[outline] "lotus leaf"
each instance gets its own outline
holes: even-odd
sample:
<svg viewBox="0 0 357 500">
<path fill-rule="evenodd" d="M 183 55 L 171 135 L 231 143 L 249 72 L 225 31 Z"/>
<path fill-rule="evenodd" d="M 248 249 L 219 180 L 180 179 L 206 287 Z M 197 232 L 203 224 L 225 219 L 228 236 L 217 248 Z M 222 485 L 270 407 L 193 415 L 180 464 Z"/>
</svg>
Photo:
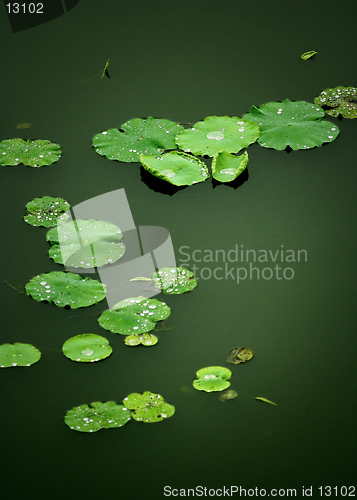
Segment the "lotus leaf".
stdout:
<svg viewBox="0 0 357 500">
<path fill-rule="evenodd" d="M 212 366 L 204 368 L 197 371 L 196 374 L 197 379 L 193 381 L 193 385 L 195 389 L 208 392 L 218 391 L 222 391 L 230 386 L 230 382 L 228 380 L 232 374 L 230 370 L 226 368 L 218 366 Z"/>
<path fill-rule="evenodd" d="M 161 395 L 147 391 L 142 394 L 138 393 L 133 393 L 124 398 L 123 403 L 128 409 L 132 410 L 132 416 L 135 420 L 144 422 L 146 423 L 157 422 L 170 417 L 175 413 L 175 408 L 173 405 L 166 403 Z"/>
<path fill-rule="evenodd" d="M 163 268 L 152 274 L 152 279 L 154 282 L 155 287 L 161 289 L 163 293 L 168 294 L 180 294 L 193 290 L 197 285 L 197 281 L 191 277 L 193 277 L 193 273 L 185 268 L 179 267 L 174 268 Z"/>
<path fill-rule="evenodd" d="M 29 140 L 25 141 L 19 138 L 14 138 L 0 142 L 0 165 L 13 166 L 21 164 L 32 167 L 41 167 L 45 165 L 49 165 L 59 160 L 62 153 L 59 145 L 46 140 Z"/>
<path fill-rule="evenodd" d="M 82 334 L 69 338 L 63 345 L 62 349 L 65 356 L 73 361 L 82 362 L 95 362 L 107 358 L 112 353 L 112 349 L 107 339 L 101 336 L 89 333 L 91 334 Z"/>
<path fill-rule="evenodd" d="M 212 162 L 212 174 L 213 178 L 220 182 L 224 183 L 233 181 L 236 178 L 246 169 L 248 162 L 248 155 L 246 151 L 241 156 L 236 156 L 226 152 L 225 150 L 214 155 Z"/>
<path fill-rule="evenodd" d="M 136 313 L 143 317 L 155 322 L 168 318 L 171 312 L 169 307 L 165 303 L 155 299 L 140 297 L 125 299 L 119 302 L 112 307 L 113 310 L 122 310 L 126 312 Z"/>
<path fill-rule="evenodd" d="M 140 160 L 143 167 L 153 175 L 170 183 L 177 186 L 186 186 L 205 181 L 209 176 L 208 170 L 205 164 L 197 158 L 191 155 L 182 152 L 174 151 L 158 156 L 152 156 L 140 155 Z"/>
<path fill-rule="evenodd" d="M 180 125 L 167 119 L 155 119 L 151 116 L 146 119 L 137 118 L 130 120 L 122 125 L 120 130 L 114 128 L 102 132 L 98 134 L 93 138 L 92 143 L 94 149 L 98 154 L 103 155 L 112 160 L 116 160 L 124 162 L 138 162 L 140 154 L 151 155 L 156 155 L 161 153 L 165 150 L 176 149 L 175 136 L 184 128 Z"/>
<path fill-rule="evenodd" d="M 237 364 L 248 361 L 248 360 L 252 359 L 253 355 L 253 353 L 250 349 L 246 348 L 235 348 L 231 349 L 230 354 L 226 360 L 228 362 L 233 364 Z"/>
<path fill-rule="evenodd" d="M 312 51 L 305 52 L 305 53 L 301 55 L 301 59 L 303 60 L 307 60 L 315 56 L 318 52 L 312 50 Z"/>
<path fill-rule="evenodd" d="M 158 338 L 154 335 L 146 333 L 143 334 L 139 335 L 130 335 L 125 338 L 125 344 L 131 346 L 136 346 L 141 344 L 145 346 L 152 346 L 158 343 Z"/>
<path fill-rule="evenodd" d="M 49 272 L 51 273 L 37 275 L 28 282 L 25 288 L 27 294 L 38 301 L 45 301 L 52 302 L 59 307 L 63 307 L 68 306 L 73 309 L 90 306 L 104 299 L 106 295 L 106 286 L 99 281 L 89 278 L 84 278 L 80 275 L 68 272 Z"/>
<path fill-rule="evenodd" d="M 224 402 L 224 401 L 236 398 L 238 395 L 236 391 L 229 389 L 221 393 L 219 397 L 220 401 Z"/>
<path fill-rule="evenodd" d="M 16 343 L 12 344 L 4 344 L 0 345 L 0 367 L 2 368 L 6 367 L 25 366 L 29 366 L 37 362 L 41 357 L 41 352 L 37 348 L 30 344 L 22 343 Z"/>
<path fill-rule="evenodd" d="M 270 102 L 262 105 L 258 108 L 253 105 L 248 114 L 244 114 L 244 118 L 255 122 L 260 128 L 261 133 L 258 142 L 261 146 L 278 150 L 283 150 L 289 147 L 293 150 L 308 149 L 333 141 L 339 135 L 339 130 L 337 126 L 330 122 L 322 120 L 325 115 L 324 111 L 315 104 L 310 103 L 303 101 L 292 101 L 286 99 L 281 102 Z"/>
<path fill-rule="evenodd" d="M 254 399 L 262 401 L 269 404 L 277 406 L 277 404 L 265 398 L 261 397 L 257 397 Z"/>
<path fill-rule="evenodd" d="M 70 204 L 62 198 L 58 198 L 45 196 L 41 198 L 36 198 L 26 204 L 26 208 L 28 212 L 24 217 L 25 222 L 33 226 L 40 226 L 49 227 L 56 226 L 58 222 L 65 222 L 69 216 L 65 212 L 70 209 Z"/>
<path fill-rule="evenodd" d="M 117 226 L 109 222 L 91 220 L 78 220 L 64 224 L 51 229 L 47 233 L 46 239 L 50 242 L 52 246 L 49 251 L 49 256 L 57 263 L 64 264 L 69 267 L 78 268 L 87 268 L 100 267 L 109 263 L 117 262 L 125 253 L 125 246 L 121 241 L 122 237 L 122 233 Z"/>
<path fill-rule="evenodd" d="M 73 408 L 67 412 L 64 419 L 66 424 L 73 430 L 81 432 L 95 432 L 103 429 L 123 427 L 131 418 L 131 413 L 124 405 L 118 405 L 113 401 L 109 401 L 104 403 L 100 402 L 94 402 L 90 403 L 90 406 L 85 404 Z"/>
<path fill-rule="evenodd" d="M 128 312 L 125 309 L 116 311 L 111 310 L 107 310 L 102 313 L 98 320 L 100 326 L 109 331 L 123 335 L 138 335 L 149 332 L 155 328 L 155 323 L 134 313 Z"/>
<path fill-rule="evenodd" d="M 351 118 L 349 119 L 357 118 L 357 87 L 347 87 L 339 86 L 339 87 L 324 90 L 314 99 L 314 103 L 322 107 L 329 116 L 337 117 L 340 113 L 343 118 Z"/>
<path fill-rule="evenodd" d="M 176 138 L 177 145 L 184 151 L 199 155 L 203 155 L 214 156 L 215 154 L 224 150 L 229 153 L 236 153 L 257 140 L 259 136 L 259 129 L 256 124 L 241 118 L 224 116 L 220 117 L 214 116 L 209 116 L 202 121 L 194 124 L 193 128 L 183 130 Z"/>
</svg>

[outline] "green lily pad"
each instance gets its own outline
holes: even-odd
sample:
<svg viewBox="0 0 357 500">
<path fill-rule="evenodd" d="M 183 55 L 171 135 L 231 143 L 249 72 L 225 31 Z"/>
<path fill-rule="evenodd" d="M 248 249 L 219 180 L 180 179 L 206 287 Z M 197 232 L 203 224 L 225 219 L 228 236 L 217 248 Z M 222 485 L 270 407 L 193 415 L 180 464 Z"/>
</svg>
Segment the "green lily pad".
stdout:
<svg viewBox="0 0 357 500">
<path fill-rule="evenodd" d="M 66 424 L 73 430 L 81 432 L 95 432 L 103 429 L 123 427 L 131 418 L 131 413 L 124 405 L 118 405 L 113 401 L 109 401 L 104 403 L 100 402 L 93 402 L 89 405 L 85 404 L 73 408 L 66 413 L 64 420 Z"/>
<path fill-rule="evenodd" d="M 89 333 L 91 334 L 82 334 L 72 337 L 65 341 L 62 348 L 64 355 L 71 360 L 79 362 L 95 362 L 109 357 L 112 352 L 112 349 L 107 339 L 101 336 Z"/>
<path fill-rule="evenodd" d="M 91 220 L 78 220 L 61 225 L 53 228 L 48 231 L 46 237 L 47 241 L 52 245 L 49 251 L 49 255 L 56 263 L 63 264 L 69 267 L 78 268 L 85 268 L 100 267 L 109 263 L 113 263 L 120 259 L 125 254 L 125 246 L 121 241 L 122 237 L 122 233 L 118 227 L 110 222 Z"/>
<path fill-rule="evenodd" d="M 99 281 L 89 278 L 84 278 L 80 275 L 68 272 L 49 272 L 51 273 L 37 275 L 28 282 L 25 288 L 27 294 L 38 301 L 45 301 L 52 302 L 59 307 L 63 307 L 68 306 L 73 309 L 89 306 L 99 302 L 105 298 L 106 294 L 106 286 Z"/>
<path fill-rule="evenodd" d="M 318 52 L 313 50 L 312 51 L 308 51 L 301 55 L 301 59 L 303 60 L 307 60 L 313 58 Z"/>
<path fill-rule="evenodd" d="M 213 178 L 220 182 L 224 183 L 233 181 L 236 178 L 246 169 L 249 160 L 247 152 L 244 152 L 241 156 L 236 156 L 226 152 L 225 150 L 214 155 L 212 162 L 212 174 Z"/>
<path fill-rule="evenodd" d="M 197 285 L 197 281 L 193 277 L 193 273 L 190 271 L 182 267 L 178 267 L 174 268 L 163 268 L 152 274 L 152 279 L 156 288 L 161 289 L 163 293 L 168 294 L 181 294 L 193 290 Z"/>
<path fill-rule="evenodd" d="M 22 343 L 16 343 L 12 344 L 4 344 L 0 345 L 0 367 L 2 368 L 6 367 L 25 366 L 29 366 L 37 362 L 41 357 L 41 352 L 37 348 L 30 344 Z"/>
<path fill-rule="evenodd" d="M 243 362 L 245 362 L 253 358 L 253 353 L 250 349 L 246 348 L 242 347 L 244 348 L 235 348 L 231 349 L 230 353 L 226 361 L 233 364 L 239 364 Z"/>
<path fill-rule="evenodd" d="M 211 366 L 209 367 L 203 368 L 197 371 L 196 374 L 197 379 L 193 381 L 193 385 L 195 389 L 207 392 L 220 391 L 227 389 L 231 385 L 228 381 L 232 374 L 230 370 L 226 368 L 218 366 Z"/>
<path fill-rule="evenodd" d="M 120 130 L 114 128 L 102 132 L 98 134 L 93 138 L 92 143 L 94 149 L 98 154 L 103 155 L 112 160 L 116 160 L 124 162 L 138 162 L 140 154 L 149 155 L 156 155 L 160 154 L 165 150 L 176 149 L 175 136 L 184 128 L 180 125 L 167 119 L 156 119 L 150 116 L 146 119 L 137 118 L 130 120 L 122 125 Z"/>
<path fill-rule="evenodd" d="M 0 142 L 0 165 L 7 166 L 14 166 L 22 163 L 27 166 L 34 167 L 40 167 L 51 164 L 59 160 L 62 153 L 59 145 L 46 140 L 29 140 L 25 141 L 19 138 L 14 138 Z"/>
<path fill-rule="evenodd" d="M 132 416 L 135 420 L 144 422 L 146 423 L 157 422 L 170 417 L 175 413 L 175 407 L 172 405 L 165 402 L 164 398 L 160 395 L 147 391 L 142 394 L 138 393 L 133 393 L 124 398 L 123 403 L 128 409 L 132 410 Z"/>
<path fill-rule="evenodd" d="M 155 323 L 135 313 L 127 312 L 125 309 L 116 311 L 111 310 L 107 310 L 102 313 L 98 319 L 99 325 L 103 328 L 117 334 L 126 335 L 138 335 L 149 332 L 155 328 Z"/>
<path fill-rule="evenodd" d="M 36 198 L 26 204 L 26 208 L 28 212 L 24 217 L 25 222 L 33 226 L 38 226 L 51 227 L 55 226 L 60 222 L 65 222 L 69 216 L 65 212 L 70 209 L 70 204 L 62 198 L 45 196 L 41 198 Z"/>
<path fill-rule="evenodd" d="M 315 104 L 323 107 L 326 113 L 331 116 L 336 117 L 340 114 L 344 118 L 348 118 L 352 119 L 357 118 L 357 87 L 346 87 L 340 86 L 335 88 L 326 89 L 319 94 L 314 100 Z"/>
<path fill-rule="evenodd" d="M 152 156 L 140 155 L 140 160 L 143 167 L 153 175 L 170 183 L 177 186 L 190 185 L 205 181 L 209 176 L 208 170 L 205 164 L 197 158 L 191 155 L 182 152 L 174 151 L 158 156 Z"/>
<path fill-rule="evenodd" d="M 145 346 L 152 346 L 157 344 L 158 340 L 158 338 L 154 335 L 146 333 L 139 335 L 130 335 L 125 338 L 125 344 L 131 346 L 136 346 L 141 344 Z"/>
<path fill-rule="evenodd" d="M 224 401 L 236 398 L 238 395 L 239 394 L 235 391 L 231 389 L 228 389 L 221 393 L 219 397 L 220 401 L 224 402 Z"/>
<path fill-rule="evenodd" d="M 256 124 L 241 118 L 224 116 L 220 117 L 214 116 L 209 116 L 202 121 L 194 124 L 193 128 L 189 129 L 184 129 L 176 138 L 176 142 L 180 149 L 198 155 L 203 155 L 214 156 L 215 154 L 224 150 L 229 153 L 237 153 L 242 149 L 255 142 L 259 136 L 259 129 Z"/>
<path fill-rule="evenodd" d="M 171 311 L 169 307 L 164 302 L 154 299 L 142 297 L 135 297 L 133 298 L 125 299 L 119 302 L 112 307 L 112 309 L 117 311 L 121 310 L 127 312 L 139 314 L 140 316 L 148 319 L 151 321 L 155 322 L 163 320 L 169 317 Z"/>
<path fill-rule="evenodd" d="M 337 126 L 330 122 L 323 120 L 325 113 L 321 108 L 314 104 L 303 101 L 292 101 L 286 99 L 281 102 L 270 102 L 262 105 L 258 108 L 253 105 L 248 114 L 244 114 L 244 118 L 253 121 L 259 126 L 261 134 L 258 142 L 261 146 L 278 150 L 283 150 L 289 147 L 293 150 L 308 149 L 333 141 L 339 135 L 339 130 Z"/>
</svg>

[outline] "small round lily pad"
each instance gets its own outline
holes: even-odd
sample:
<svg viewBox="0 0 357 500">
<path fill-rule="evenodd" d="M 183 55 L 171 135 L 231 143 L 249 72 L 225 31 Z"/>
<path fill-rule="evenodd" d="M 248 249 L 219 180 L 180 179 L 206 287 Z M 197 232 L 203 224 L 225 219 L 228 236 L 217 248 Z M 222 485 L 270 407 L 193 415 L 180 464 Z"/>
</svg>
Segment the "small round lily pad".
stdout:
<svg viewBox="0 0 357 500">
<path fill-rule="evenodd" d="M 65 341 L 62 348 L 64 355 L 73 361 L 82 362 L 95 362 L 107 358 L 112 353 L 112 349 L 107 339 L 101 336 L 89 333 L 85 334 L 82 334 L 72 337 Z"/>
<path fill-rule="evenodd" d="M 137 335 L 130 335 L 125 338 L 125 344 L 129 346 L 136 346 L 141 344 L 145 346 L 152 346 L 157 344 L 158 340 L 156 336 L 152 334 L 144 333 L 145 334 Z"/>
<path fill-rule="evenodd" d="M 193 381 L 193 385 L 195 389 L 207 392 L 222 391 L 226 389 L 231 385 L 228 381 L 232 374 L 230 370 L 226 368 L 218 366 L 211 366 L 200 369 L 196 373 L 197 379 Z"/>
<path fill-rule="evenodd" d="M 226 360 L 228 362 L 233 364 L 237 364 L 248 361 L 248 360 L 252 359 L 253 355 L 253 351 L 247 348 L 243 347 L 241 348 L 235 348 L 231 349 L 230 353 Z"/>
<path fill-rule="evenodd" d="M 132 298 L 124 299 L 113 306 L 112 309 L 117 311 L 121 310 L 127 312 L 139 314 L 140 316 L 148 319 L 155 322 L 163 320 L 168 318 L 170 314 L 171 310 L 164 302 L 154 299 L 142 297 L 134 297 Z"/>
<path fill-rule="evenodd" d="M 192 277 L 194 276 L 192 272 L 182 267 L 176 267 L 171 268 L 161 268 L 158 272 L 153 273 L 152 278 L 154 282 L 155 287 L 161 289 L 163 293 L 168 294 L 181 294 L 193 290 L 197 285 L 197 281 Z"/>
<path fill-rule="evenodd" d="M 224 402 L 224 401 L 236 398 L 238 395 L 239 394 L 235 391 L 231 389 L 227 389 L 219 395 L 219 397 L 220 401 Z"/>
<path fill-rule="evenodd" d="M 103 429 L 123 427 L 131 418 L 131 414 L 127 407 L 117 404 L 113 401 L 109 401 L 104 403 L 100 402 L 93 402 L 89 405 L 85 404 L 75 407 L 68 411 L 65 416 L 65 423 L 73 430 L 81 432 L 95 432 Z"/>
<path fill-rule="evenodd" d="M 0 142 L 0 165 L 13 166 L 21 164 L 32 167 L 40 167 L 51 164 L 59 160 L 62 154 L 60 146 L 47 140 L 25 140 L 18 138 L 8 139 Z"/>
<path fill-rule="evenodd" d="M 0 368 L 20 366 L 22 367 L 29 366 L 37 362 L 41 357 L 41 352 L 37 348 L 30 344 L 22 343 L 16 343 L 12 344 L 4 344 L 0 345 Z"/>
<path fill-rule="evenodd" d="M 107 310 L 102 313 L 98 320 L 100 326 L 109 331 L 123 335 L 138 335 L 149 332 L 155 328 L 155 323 L 135 313 L 128 312 L 120 309 L 119 311 Z"/>
<path fill-rule="evenodd" d="M 157 422 L 170 417 L 175 413 L 175 408 L 173 405 L 166 403 L 163 397 L 159 394 L 157 394 L 147 391 L 142 394 L 138 393 L 133 393 L 124 398 L 123 403 L 128 409 L 132 410 L 132 416 L 135 420 L 147 423 Z"/>
<path fill-rule="evenodd" d="M 26 208 L 28 212 L 24 217 L 24 221 L 33 226 L 38 226 L 51 227 L 56 226 L 58 222 L 65 222 L 69 216 L 65 212 L 70 209 L 70 204 L 62 198 L 46 196 L 40 198 L 36 198 L 26 204 Z"/>
</svg>

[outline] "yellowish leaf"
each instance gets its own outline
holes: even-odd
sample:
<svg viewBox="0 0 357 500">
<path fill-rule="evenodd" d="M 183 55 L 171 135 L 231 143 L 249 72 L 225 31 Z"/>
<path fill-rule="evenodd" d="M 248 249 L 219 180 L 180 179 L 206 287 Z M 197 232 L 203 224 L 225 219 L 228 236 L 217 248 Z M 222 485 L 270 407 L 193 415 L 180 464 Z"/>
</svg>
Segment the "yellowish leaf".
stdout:
<svg viewBox="0 0 357 500">
<path fill-rule="evenodd" d="M 16 129 L 26 129 L 31 127 L 31 124 L 29 123 L 24 123 L 26 122 L 22 123 L 21 123 L 16 126 Z"/>
<path fill-rule="evenodd" d="M 269 404 L 277 406 L 277 404 L 265 398 L 261 397 L 257 397 L 254 399 L 259 400 L 260 400 Z"/>
</svg>

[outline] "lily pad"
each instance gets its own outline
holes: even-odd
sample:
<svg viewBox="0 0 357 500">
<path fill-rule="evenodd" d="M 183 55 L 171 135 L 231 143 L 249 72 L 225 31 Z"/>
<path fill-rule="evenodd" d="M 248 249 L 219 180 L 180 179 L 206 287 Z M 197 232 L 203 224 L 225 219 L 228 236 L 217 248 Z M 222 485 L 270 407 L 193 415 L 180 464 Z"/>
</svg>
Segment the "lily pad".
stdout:
<svg viewBox="0 0 357 500">
<path fill-rule="evenodd" d="M 28 282 L 25 288 L 27 294 L 38 301 L 45 301 L 52 302 L 59 307 L 63 307 L 68 306 L 73 309 L 83 307 L 87 307 L 99 302 L 105 298 L 106 294 L 106 286 L 99 281 L 89 278 L 84 278 L 80 275 L 68 272 L 49 272 L 51 273 L 37 275 Z"/>
<path fill-rule="evenodd" d="M 210 176 L 207 168 L 205 164 L 197 158 L 191 155 L 182 152 L 174 151 L 158 156 L 152 156 L 140 155 L 140 160 L 143 167 L 153 175 L 170 183 L 177 186 L 187 186 L 205 181 Z"/>
<path fill-rule="evenodd" d="M 47 140 L 29 140 L 25 141 L 19 138 L 14 138 L 0 142 L 0 165 L 13 166 L 21 164 L 32 167 L 40 167 L 51 164 L 59 160 L 62 154 L 60 146 Z"/>
<path fill-rule="evenodd" d="M 237 153 L 242 149 L 255 142 L 259 136 L 259 129 L 256 124 L 241 118 L 224 116 L 219 117 L 215 116 L 208 116 L 202 121 L 195 123 L 192 129 L 184 129 L 176 138 L 177 145 L 184 151 L 199 155 L 203 155 L 214 156 L 215 154 L 224 150 L 229 153 Z"/>
<path fill-rule="evenodd" d="M 213 178 L 219 181 L 224 183 L 233 181 L 236 178 L 246 169 L 249 160 L 247 152 L 244 152 L 242 155 L 238 156 L 233 155 L 224 151 L 215 154 L 212 161 L 212 174 Z"/>
<path fill-rule="evenodd" d="M 103 155 L 112 160 L 116 160 L 124 162 L 138 162 L 140 158 L 140 154 L 149 155 L 156 155 L 160 154 L 165 150 L 176 149 L 175 137 L 184 127 L 167 119 L 156 119 L 150 116 L 146 119 L 137 118 L 130 120 L 122 125 L 120 130 L 115 128 L 104 131 L 98 134 L 93 138 L 92 143 L 94 149 L 98 154 Z"/>
<path fill-rule="evenodd" d="M 335 88 L 326 89 L 319 94 L 314 100 L 315 104 L 323 107 L 326 113 L 331 116 L 336 117 L 340 114 L 344 118 L 348 118 L 352 119 L 357 118 L 357 87 L 346 87 L 340 86 Z"/>
<path fill-rule="evenodd" d="M 170 417 L 175 413 L 175 407 L 172 405 L 165 402 L 164 398 L 160 395 L 147 391 L 142 394 L 138 393 L 133 393 L 124 398 L 123 403 L 128 409 L 132 410 L 132 416 L 135 420 L 147 423 L 157 422 Z"/>
<path fill-rule="evenodd" d="M 0 367 L 2 368 L 6 367 L 25 366 L 29 366 L 37 362 L 41 357 L 41 352 L 37 348 L 30 344 L 22 343 L 16 343 L 12 344 L 4 344 L 0 345 Z"/>
<path fill-rule="evenodd" d="M 175 268 L 162 268 L 156 272 L 152 274 L 152 279 L 156 288 L 161 289 L 163 293 L 168 294 L 181 294 L 193 290 L 197 285 L 197 281 L 193 277 L 193 273 L 190 271 L 182 267 L 177 267 Z"/>
<path fill-rule="evenodd" d="M 91 334 L 82 334 L 72 337 L 65 341 L 62 348 L 64 355 L 71 360 L 79 362 L 95 362 L 107 358 L 112 353 L 112 349 L 107 339 L 101 336 L 89 333 Z"/>
<path fill-rule="evenodd" d="M 267 399 L 263 397 L 257 397 L 254 399 L 262 401 L 269 404 L 277 406 L 277 404 L 273 402 L 272 401 Z"/>
<path fill-rule="evenodd" d="M 115 225 L 110 222 L 91 220 L 78 220 L 61 225 L 53 228 L 48 231 L 46 237 L 47 241 L 52 245 L 49 251 L 49 255 L 56 263 L 63 264 L 69 267 L 78 268 L 87 268 L 100 267 L 109 263 L 113 263 L 120 259 L 125 254 L 125 245 L 121 242 L 122 236 L 121 230 Z"/>
<path fill-rule="evenodd" d="M 158 338 L 154 335 L 146 333 L 139 335 L 130 335 L 125 338 L 125 344 L 131 346 L 136 346 L 141 344 L 145 346 L 152 346 L 157 344 L 158 340 Z"/>
<path fill-rule="evenodd" d="M 243 115 L 245 119 L 253 121 L 259 126 L 261 134 L 258 142 L 261 146 L 278 150 L 283 150 L 289 147 L 293 150 L 308 149 L 333 141 L 339 135 L 339 130 L 337 126 L 332 123 L 327 121 L 323 121 L 325 114 L 324 110 L 315 104 L 310 103 L 303 101 L 292 101 L 286 99 L 281 102 L 270 102 L 262 105 L 258 108 L 253 105 L 248 114 Z"/>
<path fill-rule="evenodd" d="M 197 371 L 196 374 L 197 379 L 193 381 L 193 385 L 195 389 L 207 392 L 220 391 L 227 389 L 231 385 L 228 381 L 232 374 L 230 370 L 226 368 L 218 366 L 211 366 L 209 367 L 203 368 Z"/>
<path fill-rule="evenodd" d="M 220 401 L 224 402 L 224 401 L 236 398 L 238 395 L 239 394 L 235 391 L 231 389 L 228 389 L 221 393 L 219 397 Z"/>
<path fill-rule="evenodd" d="M 112 310 L 107 310 L 102 313 L 98 319 L 99 325 L 103 328 L 117 334 L 126 335 L 138 335 L 149 332 L 155 328 L 155 323 L 135 313 L 127 312 L 125 309 L 116 311 Z"/>
<path fill-rule="evenodd" d="M 33 226 L 38 226 L 51 227 L 55 226 L 60 222 L 65 222 L 69 216 L 65 212 L 70 209 L 70 204 L 62 198 L 45 196 L 41 198 L 36 198 L 26 204 L 26 208 L 28 212 L 24 217 L 25 222 Z"/>
<path fill-rule="evenodd" d="M 248 360 L 252 359 L 253 355 L 253 353 L 250 349 L 246 348 L 242 347 L 244 348 L 233 348 L 230 353 L 230 354 L 226 360 L 228 362 L 233 364 L 237 364 L 248 361 Z"/>
<path fill-rule="evenodd" d="M 90 403 L 90 406 L 86 404 L 75 407 L 68 411 L 67 412 L 64 419 L 66 424 L 73 430 L 81 432 L 95 432 L 103 429 L 123 427 L 131 418 L 131 413 L 125 406 L 116 404 L 114 401 L 109 401 L 104 403 L 100 402 L 94 402 Z"/>
<path fill-rule="evenodd" d="M 135 313 L 154 322 L 160 321 L 169 318 L 171 310 L 164 302 L 154 299 L 142 297 L 135 297 L 133 298 L 125 299 L 119 302 L 112 307 L 112 309 L 117 311 L 121 310 L 126 312 Z"/>
</svg>

